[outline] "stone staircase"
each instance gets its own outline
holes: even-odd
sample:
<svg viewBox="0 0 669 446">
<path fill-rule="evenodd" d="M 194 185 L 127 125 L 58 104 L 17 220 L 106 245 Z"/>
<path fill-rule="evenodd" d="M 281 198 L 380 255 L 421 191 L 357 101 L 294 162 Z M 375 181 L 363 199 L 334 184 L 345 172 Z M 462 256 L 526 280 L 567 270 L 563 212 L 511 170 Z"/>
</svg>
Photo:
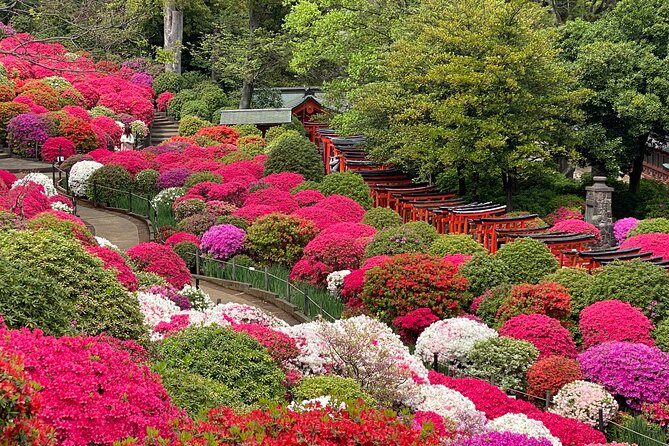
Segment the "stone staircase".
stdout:
<svg viewBox="0 0 669 446">
<path fill-rule="evenodd" d="M 8 147 L 0 146 L 0 160 L 2 159 L 6 159 L 10 158 L 9 148 Z"/>
<path fill-rule="evenodd" d="M 163 141 L 179 134 L 178 127 L 179 129 L 179 123 L 166 116 L 165 112 L 156 112 L 154 120 L 151 126 L 150 135 L 151 145 L 157 145 Z"/>
</svg>

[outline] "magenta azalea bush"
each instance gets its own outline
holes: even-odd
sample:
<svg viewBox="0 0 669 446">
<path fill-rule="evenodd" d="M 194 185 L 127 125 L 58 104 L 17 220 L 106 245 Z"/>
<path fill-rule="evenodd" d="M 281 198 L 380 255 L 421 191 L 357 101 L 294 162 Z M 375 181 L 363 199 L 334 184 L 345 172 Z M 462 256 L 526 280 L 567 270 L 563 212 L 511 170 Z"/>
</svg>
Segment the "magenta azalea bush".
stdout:
<svg viewBox="0 0 669 446">
<path fill-rule="evenodd" d="M 459 440 L 452 446 L 552 446 L 551 442 L 548 438 L 533 437 L 523 434 L 507 432 L 494 432 L 490 433 L 482 434 Z"/>
<path fill-rule="evenodd" d="M 6 129 L 7 135 L 7 143 L 12 153 L 22 156 L 35 157 L 37 148 L 42 146 L 49 137 L 47 123 L 41 116 L 34 113 L 25 113 L 12 118 L 9 122 Z"/>
<path fill-rule="evenodd" d="M 623 243 L 626 239 L 629 232 L 633 229 L 639 224 L 639 220 L 630 216 L 629 218 L 624 218 L 619 220 L 614 224 L 613 229 L 614 235 L 618 244 Z"/>
<path fill-rule="evenodd" d="M 191 170 L 183 168 L 173 168 L 168 170 L 163 173 L 157 178 L 156 183 L 157 187 L 161 190 L 174 187 L 182 187 L 186 181 L 189 176 L 193 173 Z"/>
<path fill-rule="evenodd" d="M 639 343 L 619 342 L 607 342 L 590 348 L 577 357 L 585 378 L 590 381 L 603 385 L 609 392 L 624 398 L 630 406 L 639 408 L 643 403 L 652 403 L 669 399 L 669 355 L 658 348 Z"/>
<path fill-rule="evenodd" d="M 238 253 L 243 249 L 245 236 L 245 231 L 231 224 L 216 225 L 212 227 L 203 234 L 200 243 L 200 245 L 204 252 L 210 254 L 215 258 L 221 260 L 225 260 L 233 256 Z"/>
</svg>

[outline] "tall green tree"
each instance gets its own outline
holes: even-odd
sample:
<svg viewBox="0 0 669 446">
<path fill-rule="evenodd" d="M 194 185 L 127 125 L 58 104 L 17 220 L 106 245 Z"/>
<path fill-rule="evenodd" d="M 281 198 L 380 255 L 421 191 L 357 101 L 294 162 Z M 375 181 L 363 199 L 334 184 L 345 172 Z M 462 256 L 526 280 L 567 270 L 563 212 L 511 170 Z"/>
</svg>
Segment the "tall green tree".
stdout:
<svg viewBox="0 0 669 446">
<path fill-rule="evenodd" d="M 666 132 L 669 128 L 669 60 L 666 55 L 669 45 L 669 4 L 664 0 L 621 0 L 613 10 L 597 22 L 591 23 L 579 20 L 567 24 L 562 30 L 561 44 L 565 58 L 569 61 L 582 84 L 595 93 L 585 105 L 586 123 L 583 129 L 583 141 L 579 148 L 585 158 L 599 171 L 607 171 L 616 175 L 621 171 L 629 175 L 629 188 L 632 193 L 638 192 L 642 173 L 644 156 L 651 150 L 647 144 L 650 134 Z"/>
<path fill-rule="evenodd" d="M 568 152 L 573 142 L 573 126 L 580 118 L 578 107 L 588 92 L 578 88 L 551 45 L 557 36 L 549 12 L 536 4 L 521 0 L 423 0 L 419 9 L 394 30 L 397 38 L 379 66 L 383 79 L 360 87 L 350 94 L 352 109 L 335 118 L 334 125 L 346 133 L 361 133 L 370 136 L 372 153 L 377 159 L 416 168 L 427 178 L 448 166 L 501 175 L 510 207 L 520 170 L 530 165 L 548 159 L 551 155 Z"/>
</svg>

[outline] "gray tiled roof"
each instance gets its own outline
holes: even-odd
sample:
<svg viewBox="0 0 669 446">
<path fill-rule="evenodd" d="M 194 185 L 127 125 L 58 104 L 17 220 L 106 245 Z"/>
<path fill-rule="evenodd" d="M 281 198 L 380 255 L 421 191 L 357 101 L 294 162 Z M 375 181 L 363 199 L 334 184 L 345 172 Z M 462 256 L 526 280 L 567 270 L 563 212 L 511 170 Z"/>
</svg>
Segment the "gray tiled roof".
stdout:
<svg viewBox="0 0 669 446">
<path fill-rule="evenodd" d="M 278 109 L 254 109 L 232 110 L 222 110 L 219 124 L 229 125 L 250 124 L 261 125 L 265 125 L 269 124 L 274 125 L 291 123 L 292 117 L 292 108 L 282 108 Z"/>
</svg>

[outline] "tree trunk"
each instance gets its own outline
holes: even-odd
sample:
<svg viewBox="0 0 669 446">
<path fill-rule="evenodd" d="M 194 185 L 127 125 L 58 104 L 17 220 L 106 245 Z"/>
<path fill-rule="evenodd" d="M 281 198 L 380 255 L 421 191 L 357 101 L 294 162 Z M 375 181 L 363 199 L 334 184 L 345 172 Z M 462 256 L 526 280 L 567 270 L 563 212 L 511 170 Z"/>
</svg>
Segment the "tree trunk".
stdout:
<svg viewBox="0 0 669 446">
<path fill-rule="evenodd" d="M 517 188 L 517 180 L 515 172 L 503 172 L 502 175 L 503 186 L 505 191 L 506 199 L 507 213 L 513 211 L 513 194 Z"/>
<path fill-rule="evenodd" d="M 250 109 L 255 85 L 253 77 L 249 74 L 243 81 L 242 92 L 239 109 Z M 258 26 L 256 13 L 253 0 L 248 0 L 247 3 L 249 18 L 248 24 L 249 26 L 249 46 L 253 46 L 253 41 L 254 33 Z"/>
<path fill-rule="evenodd" d="M 640 184 L 643 168 L 643 161 L 644 161 L 647 148 L 646 147 L 646 143 L 648 139 L 648 135 L 645 135 L 637 139 L 636 156 L 633 162 L 632 168 L 629 175 L 630 179 L 629 184 L 629 191 L 634 194 L 639 193 Z"/>
<path fill-rule="evenodd" d="M 458 195 L 460 196 L 464 196 L 467 192 L 467 187 L 463 169 L 462 166 L 458 166 L 457 165 L 456 170 L 458 177 Z"/>
<path fill-rule="evenodd" d="M 164 17 L 164 50 L 171 52 L 174 56 L 174 63 L 165 63 L 165 70 L 181 74 L 181 51 L 183 36 L 183 11 L 177 10 L 176 0 L 168 0 L 165 2 Z"/>
</svg>

